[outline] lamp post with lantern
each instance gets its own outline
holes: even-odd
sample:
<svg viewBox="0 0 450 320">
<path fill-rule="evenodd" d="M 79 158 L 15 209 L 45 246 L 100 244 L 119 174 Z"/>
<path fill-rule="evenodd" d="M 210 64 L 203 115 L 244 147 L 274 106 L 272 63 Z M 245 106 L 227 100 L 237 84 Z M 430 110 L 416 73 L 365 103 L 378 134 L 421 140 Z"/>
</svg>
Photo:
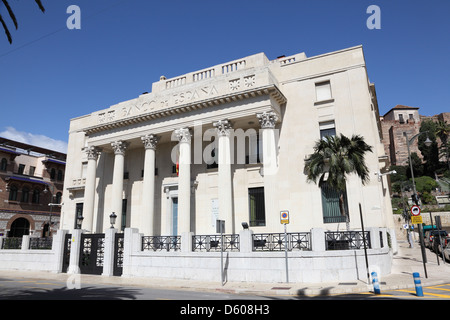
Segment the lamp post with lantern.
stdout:
<svg viewBox="0 0 450 320">
<path fill-rule="evenodd" d="M 409 164 L 411 172 L 412 183 L 413 187 L 413 192 L 412 199 L 418 207 L 419 203 L 419 200 L 417 194 L 414 177 L 414 175 L 411 157 L 410 146 L 413 140 L 417 137 L 422 134 L 427 134 L 427 137 L 424 143 L 427 147 L 431 146 L 432 142 L 429 138 L 428 135 L 428 131 L 424 131 L 412 136 L 409 140 L 407 133 L 403 131 L 403 134 L 405 137 L 407 145 L 408 156 L 409 160 Z M 426 254 L 425 252 L 423 235 L 422 226 L 421 224 L 418 224 L 419 237 L 420 241 L 422 256 L 423 263 L 425 275 L 426 279 L 427 277 L 426 262 L 427 262 L 426 258 Z"/>
</svg>

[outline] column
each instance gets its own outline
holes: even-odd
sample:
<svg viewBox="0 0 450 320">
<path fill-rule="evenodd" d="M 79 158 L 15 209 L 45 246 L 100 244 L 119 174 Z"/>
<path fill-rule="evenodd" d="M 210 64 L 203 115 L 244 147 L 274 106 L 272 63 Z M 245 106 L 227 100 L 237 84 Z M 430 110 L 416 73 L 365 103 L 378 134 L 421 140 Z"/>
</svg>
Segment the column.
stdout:
<svg viewBox="0 0 450 320">
<path fill-rule="evenodd" d="M 99 148 L 92 146 L 85 148 L 87 155 L 88 162 L 84 194 L 83 215 L 83 221 L 82 228 L 90 232 L 94 232 L 94 213 L 95 195 L 96 175 L 97 161 L 100 150 Z"/>
<path fill-rule="evenodd" d="M 144 172 L 143 181 L 142 208 L 140 224 L 132 227 L 138 227 L 140 231 L 146 236 L 152 236 L 154 231 L 154 202 L 155 192 L 154 194 L 155 186 L 155 153 L 158 137 L 152 134 L 148 134 L 148 135 L 141 137 L 141 139 L 145 147 Z"/>
<path fill-rule="evenodd" d="M 175 130 L 175 134 L 179 141 L 179 166 L 178 189 L 178 233 L 181 234 L 190 232 L 190 197 L 191 193 L 190 172 L 191 144 L 191 134 L 188 128 L 183 128 Z"/>
<path fill-rule="evenodd" d="M 265 112 L 257 114 L 257 117 L 260 123 L 262 134 L 263 164 L 264 190 L 265 206 L 266 225 L 270 225 L 275 222 L 273 216 L 279 218 L 279 215 L 276 194 L 277 190 L 276 183 L 276 174 L 278 169 L 277 160 L 277 149 L 275 131 L 275 125 L 278 120 L 277 114 L 273 112 Z"/>
<path fill-rule="evenodd" d="M 111 202 L 112 206 L 112 210 L 117 216 L 115 226 L 121 233 L 122 213 L 123 191 L 124 169 L 124 162 L 125 152 L 128 145 L 129 144 L 125 142 L 120 140 L 111 143 L 115 155 L 114 162 L 113 176 L 112 197 Z M 107 217 L 112 213 L 106 213 Z"/>
<path fill-rule="evenodd" d="M 233 234 L 234 233 L 233 210 L 232 185 L 231 162 L 231 145 L 230 138 L 232 126 L 228 120 L 220 120 L 213 124 L 216 129 L 218 136 L 218 172 L 219 184 L 218 188 L 219 194 L 219 220 L 225 220 L 225 232 Z"/>
</svg>

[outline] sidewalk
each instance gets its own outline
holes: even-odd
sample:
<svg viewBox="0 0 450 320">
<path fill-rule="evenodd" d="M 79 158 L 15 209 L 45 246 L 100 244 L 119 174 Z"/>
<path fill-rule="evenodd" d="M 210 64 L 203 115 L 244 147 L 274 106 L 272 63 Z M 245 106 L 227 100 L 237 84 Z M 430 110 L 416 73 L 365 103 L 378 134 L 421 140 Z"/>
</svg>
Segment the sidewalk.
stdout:
<svg viewBox="0 0 450 320">
<path fill-rule="evenodd" d="M 266 296 L 286 295 L 301 296 L 311 296 L 355 293 L 373 291 L 372 284 L 368 285 L 367 279 L 361 279 L 353 282 L 337 283 L 258 283 L 228 282 L 222 286 L 220 282 L 209 282 L 189 280 L 145 278 L 137 277 L 128 278 L 122 277 L 107 277 L 91 275 L 81 275 L 81 285 L 86 284 L 109 284 L 123 286 L 139 286 L 168 289 L 204 291 L 211 292 L 221 292 L 237 294 L 246 294 Z M 420 246 L 416 241 L 413 248 L 409 248 L 407 241 L 399 243 L 398 253 L 393 258 L 392 271 L 390 275 L 379 277 L 381 291 L 410 288 L 414 288 L 412 272 L 418 272 L 421 278 L 422 286 L 436 285 L 450 282 L 450 263 L 444 263 L 440 257 L 438 266 L 436 254 L 425 248 L 428 260 L 426 266 L 428 278 L 425 277 Z M 66 281 L 70 275 L 41 272 L 9 271 L 1 271 L 1 277 L 12 277 L 35 278 L 59 281 Z"/>
</svg>

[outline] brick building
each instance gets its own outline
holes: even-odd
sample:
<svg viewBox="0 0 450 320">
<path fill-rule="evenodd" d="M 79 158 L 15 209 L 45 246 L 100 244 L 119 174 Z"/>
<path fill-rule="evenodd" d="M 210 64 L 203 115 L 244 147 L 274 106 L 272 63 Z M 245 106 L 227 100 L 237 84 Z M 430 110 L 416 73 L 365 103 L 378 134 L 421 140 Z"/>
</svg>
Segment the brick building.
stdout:
<svg viewBox="0 0 450 320">
<path fill-rule="evenodd" d="M 397 105 L 381 117 L 381 122 L 385 152 L 388 155 L 391 165 L 395 165 L 404 166 L 408 164 L 408 155 L 406 139 L 402 132 L 406 132 L 409 138 L 419 133 L 421 122 L 421 118 L 418 107 L 412 107 L 401 105 Z M 421 158 L 423 157 L 418 147 L 417 139 L 415 139 L 410 146 L 411 153 L 415 152 Z"/>
<path fill-rule="evenodd" d="M 444 121 L 450 124 L 450 113 L 442 113 L 430 117 L 419 115 L 419 107 L 413 107 L 401 105 L 397 105 L 391 109 L 384 115 L 380 117 L 383 137 L 382 141 L 385 149 L 385 153 L 388 155 L 391 165 L 405 166 L 408 165 L 408 155 L 406 139 L 403 133 L 406 132 L 409 139 L 419 133 L 421 122 L 430 118 L 433 122 Z M 411 153 L 416 153 L 422 160 L 423 158 L 422 154 L 418 148 L 418 139 L 414 139 L 410 146 Z M 437 137 L 439 146 L 442 142 Z"/>
<path fill-rule="evenodd" d="M 62 196 L 66 154 L 43 148 L 3 138 L 0 138 L 0 236 L 17 237 L 28 235 L 39 237 L 49 236 L 59 228 L 60 212 L 60 205 Z"/>
</svg>

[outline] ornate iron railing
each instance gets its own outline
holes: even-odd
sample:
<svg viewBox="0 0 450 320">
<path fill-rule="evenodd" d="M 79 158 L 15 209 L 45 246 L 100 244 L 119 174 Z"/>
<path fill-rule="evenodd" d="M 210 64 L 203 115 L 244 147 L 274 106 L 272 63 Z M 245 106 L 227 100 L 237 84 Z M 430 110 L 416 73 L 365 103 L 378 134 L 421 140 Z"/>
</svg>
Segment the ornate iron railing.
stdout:
<svg viewBox="0 0 450 320">
<path fill-rule="evenodd" d="M 53 239 L 52 237 L 49 237 L 45 238 L 30 238 L 29 245 L 29 249 L 36 249 L 51 250 L 52 248 L 52 243 Z"/>
<path fill-rule="evenodd" d="M 7 238 L 3 238 L 2 249 L 21 249 L 22 245 L 22 238 L 20 237 L 5 237 Z"/>
<path fill-rule="evenodd" d="M 221 235 L 194 235 L 192 244 L 193 246 L 192 251 L 204 251 L 208 252 L 213 251 L 222 251 L 222 244 Z M 240 251 L 239 235 L 235 234 L 229 235 L 223 235 L 223 251 Z"/>
<path fill-rule="evenodd" d="M 142 251 L 177 251 L 181 250 L 181 236 L 142 236 Z"/>
<path fill-rule="evenodd" d="M 365 230 L 363 238 L 363 231 L 341 231 L 337 232 L 325 232 L 325 240 L 326 250 L 343 250 L 364 249 L 364 237 L 365 239 L 366 246 L 369 250 L 371 248 L 370 237 L 370 232 Z"/>
<path fill-rule="evenodd" d="M 253 234 L 253 251 L 286 251 L 286 239 L 287 241 L 287 251 L 299 250 L 303 250 L 307 251 L 311 250 L 310 232 L 300 232 L 298 233 L 287 233 L 286 235 L 283 233 L 273 233 L 257 234 Z"/>
</svg>

